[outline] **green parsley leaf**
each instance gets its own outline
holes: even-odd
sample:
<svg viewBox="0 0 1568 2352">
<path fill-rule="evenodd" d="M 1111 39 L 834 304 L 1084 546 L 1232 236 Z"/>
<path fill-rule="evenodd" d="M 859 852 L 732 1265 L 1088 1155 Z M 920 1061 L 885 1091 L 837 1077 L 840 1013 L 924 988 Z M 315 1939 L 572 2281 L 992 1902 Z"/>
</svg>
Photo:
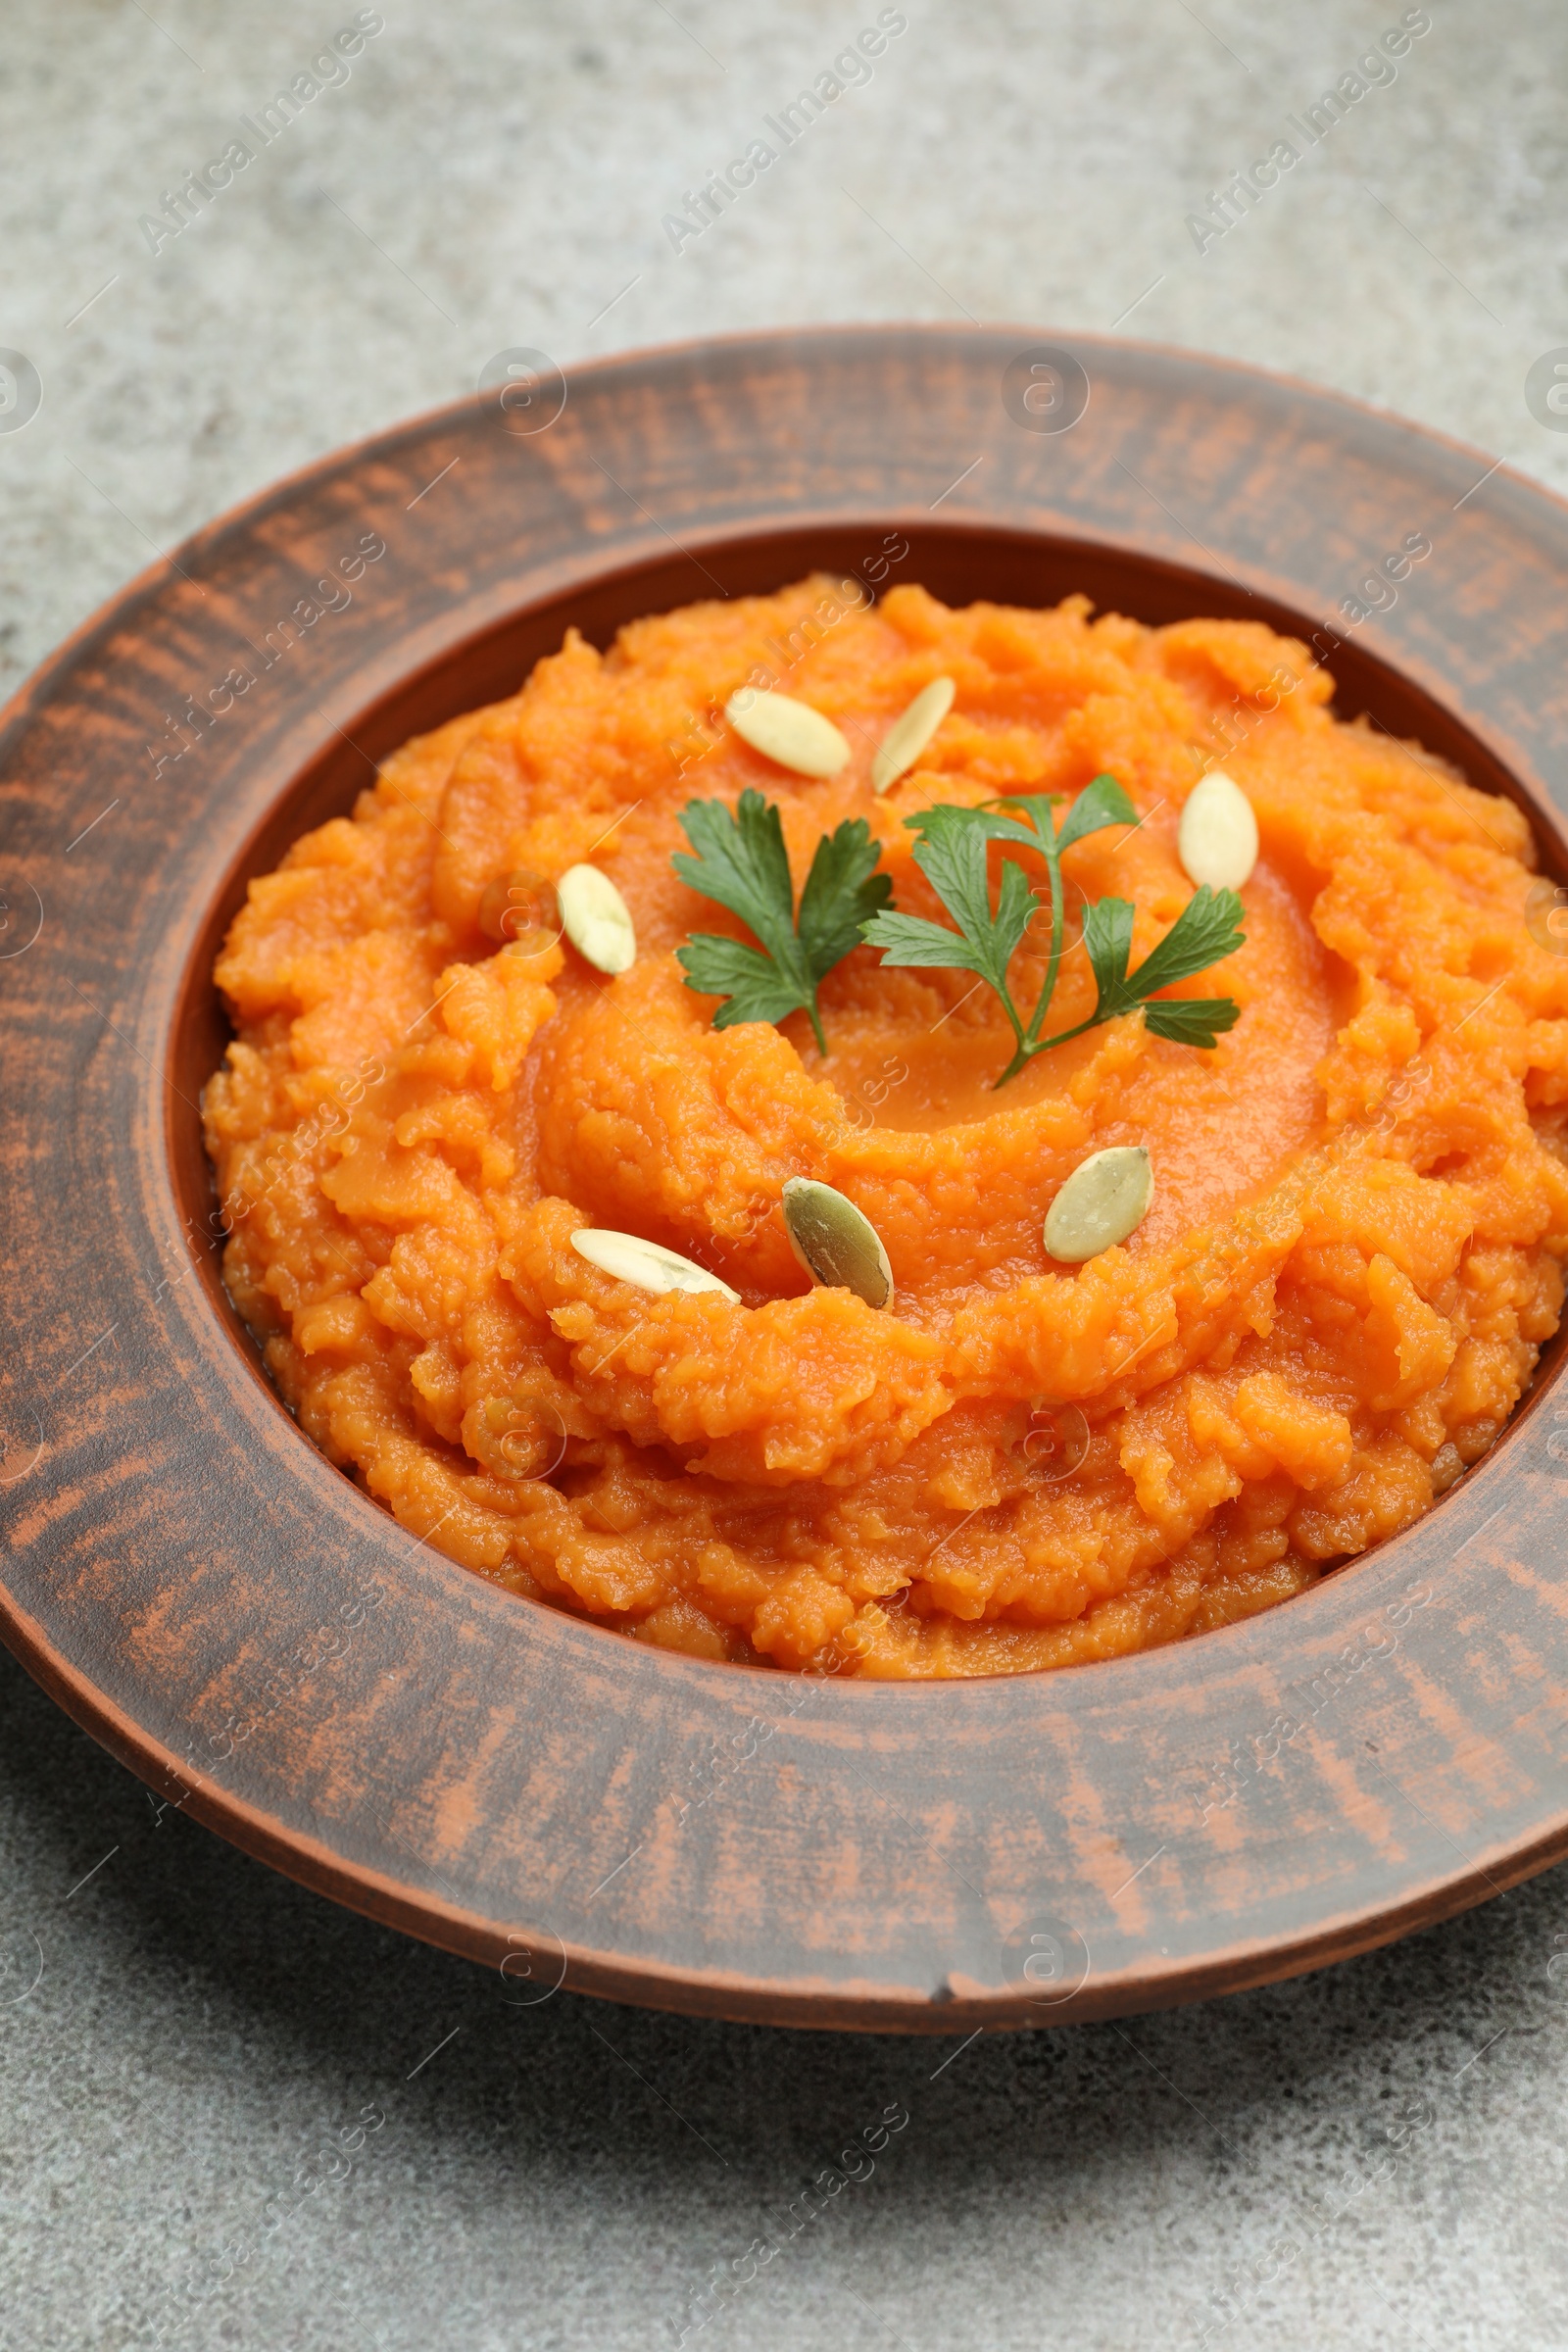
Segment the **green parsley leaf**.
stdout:
<svg viewBox="0 0 1568 2352">
<path fill-rule="evenodd" d="M 1243 914 L 1242 903 L 1234 891 L 1214 892 L 1206 884 L 1198 889 L 1173 927 L 1130 977 L 1127 971 L 1136 909 L 1127 902 L 1110 898 L 1091 905 L 1085 909 L 1084 940 L 1100 993 L 1094 1020 L 1107 1019 L 1145 1004 L 1155 992 L 1193 975 L 1232 954 L 1246 938 L 1237 927 Z M 1218 1024 L 1229 1029 L 1238 1014 Z"/>
<path fill-rule="evenodd" d="M 748 1021 L 779 1022 L 801 1006 L 803 1000 L 799 983 L 764 952 L 724 935 L 696 934 L 677 953 L 686 974 L 686 985 L 703 994 L 726 998 L 713 1016 L 713 1025 L 720 1028 Z"/>
<path fill-rule="evenodd" d="M 1113 776 L 1103 773 L 1095 778 L 1074 803 L 1057 835 L 1056 848 L 1061 853 L 1084 837 L 1112 823 L 1124 823 L 1135 827 L 1138 822 L 1137 811 L 1126 793 Z"/>
<path fill-rule="evenodd" d="M 1232 1028 L 1240 1016 L 1240 1008 L 1233 999 L 1209 1000 L 1177 999 L 1146 1001 L 1144 1007 L 1145 1025 L 1153 1034 L 1169 1041 L 1212 1051 L 1218 1035 Z"/>
<path fill-rule="evenodd" d="M 695 855 L 675 854 L 670 860 L 683 882 L 741 917 L 762 946 L 757 949 L 724 935 L 696 933 L 676 952 L 690 989 L 726 999 L 712 1017 L 716 1029 L 755 1020 L 778 1022 L 797 1009 L 808 1010 L 821 1053 L 827 1052 L 816 1000 L 819 983 L 860 941 L 862 926 L 891 899 L 891 879 L 875 872 L 882 853 L 863 818 L 849 820 L 819 839 L 800 904 L 798 923 L 779 808 L 749 788 L 733 813 L 719 801 L 690 802 L 679 820 Z"/>
<path fill-rule="evenodd" d="M 875 872 L 881 858 L 881 845 L 872 840 L 866 819 L 858 818 L 841 823 L 834 833 L 819 838 L 800 903 L 797 936 L 814 985 L 859 945 L 862 924 L 892 898 L 892 878 Z"/>
<path fill-rule="evenodd" d="M 1127 969 L 1132 944 L 1136 909 L 1131 902 L 1108 898 L 1085 906 L 1083 924 L 1084 944 L 1097 984 L 1099 1004 L 1106 1008 L 1106 1014 L 1128 1008 L 1135 1000 L 1127 992 Z"/>
<path fill-rule="evenodd" d="M 1246 941 L 1240 926 L 1244 913 L 1243 902 L 1234 890 L 1213 891 L 1205 883 L 1197 890 L 1176 922 L 1129 980 L 1129 985 L 1143 999 L 1194 975 L 1234 954 Z"/>
<path fill-rule="evenodd" d="M 1056 983 L 1063 948 L 1064 903 L 1060 858 L 1067 847 L 1111 824 L 1137 824 L 1136 808 L 1115 778 L 1102 773 L 1077 797 L 1058 830 L 1054 813 L 1059 795 L 1017 795 L 977 808 L 939 805 L 904 820 L 919 837 L 913 857 L 957 925 L 956 933 L 922 918 L 882 912 L 864 926 L 864 936 L 892 965 L 974 970 L 999 996 L 1014 1034 L 1017 1051 L 996 1083 L 1003 1086 L 1036 1054 L 1122 1012 L 1141 1008 L 1153 1035 L 1209 1048 L 1240 1015 L 1232 1000 L 1149 1002 L 1159 991 L 1206 967 L 1243 945 L 1241 900 L 1233 893 L 1200 889 L 1170 931 L 1134 974 L 1128 974 L 1136 909 L 1127 902 L 1110 898 L 1085 907 L 1084 940 L 1097 983 L 1097 1005 L 1088 1019 L 1050 1039 L 1040 1035 Z M 1041 994 L 1027 1027 L 1007 986 L 1008 965 L 1036 909 L 1050 906 L 1053 942 Z M 1041 897 L 1014 857 L 1003 859 L 996 910 L 992 912 L 987 861 L 992 842 L 1037 854 L 1045 863 L 1050 896 Z"/>
</svg>

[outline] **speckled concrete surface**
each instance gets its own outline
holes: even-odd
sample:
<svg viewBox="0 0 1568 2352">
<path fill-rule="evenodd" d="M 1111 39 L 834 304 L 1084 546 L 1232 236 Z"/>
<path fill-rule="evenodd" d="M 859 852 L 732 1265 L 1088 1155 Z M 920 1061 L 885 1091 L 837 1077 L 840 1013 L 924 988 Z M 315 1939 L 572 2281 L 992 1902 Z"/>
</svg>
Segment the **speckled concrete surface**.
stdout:
<svg viewBox="0 0 1568 2352">
<path fill-rule="evenodd" d="M 509 2008 L 498 1981 L 339 1914 L 166 1813 L 0 1658 L 0 2348 L 74 2346 L 672 2347 L 802 2347 L 1270 2346 L 1568 2346 L 1564 2135 L 1568 1879 L 1554 1873 L 1459 1923 L 1309 1982 L 1172 2015 L 964 2047 L 697 2026 L 569 1999 Z M 325 89 L 177 236 L 140 225 L 356 13 L 241 0 L 60 0 L 8 14 L 0 56 L 0 342 L 37 369 L 43 405 L 23 428 L 0 376 L 0 687 L 8 688 L 156 549 L 332 445 L 466 389 L 498 349 L 539 345 L 566 364 L 622 346 L 788 320 L 978 317 L 1144 334 L 1283 368 L 1413 415 L 1568 489 L 1568 442 L 1525 375 L 1568 334 L 1566 19 L 1557 0 L 1431 1 L 1431 29 L 1250 212 L 1199 248 L 1187 219 L 1406 13 L 1344 0 L 1039 0 L 974 9 L 910 0 L 882 57 L 721 219 L 674 251 L 662 218 L 878 17 L 876 6 L 561 5 L 389 0 L 345 81 Z M 796 2230 L 790 2200 L 888 2107 L 907 2119 L 817 2222 Z"/>
</svg>

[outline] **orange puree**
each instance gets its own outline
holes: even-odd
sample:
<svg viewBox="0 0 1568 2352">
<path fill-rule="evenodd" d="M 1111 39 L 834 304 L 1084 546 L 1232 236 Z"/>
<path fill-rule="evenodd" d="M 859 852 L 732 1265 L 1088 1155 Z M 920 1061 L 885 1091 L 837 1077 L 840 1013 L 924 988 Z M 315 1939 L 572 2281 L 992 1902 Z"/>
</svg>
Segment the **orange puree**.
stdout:
<svg viewBox="0 0 1568 2352">
<path fill-rule="evenodd" d="M 1088 608 L 948 610 L 913 586 L 860 610 L 820 577 L 768 598 L 703 604 L 632 624 L 603 656 L 572 632 L 514 696 L 405 746 L 353 811 L 307 836 L 251 891 L 216 967 L 237 1036 L 206 1095 L 207 1135 L 230 1219 L 225 1279 L 302 1428 L 411 1529 L 493 1583 L 706 1657 L 903 1678 L 1022 1671 L 1135 1650 L 1255 1613 L 1413 1522 L 1494 1441 L 1558 1320 L 1568 1241 L 1568 964 L 1534 944 L 1523 915 L 1534 851 L 1525 818 L 1416 748 L 1330 715 L 1331 678 L 1262 625 L 1197 620 L 1155 630 Z M 1218 758 L 1256 809 L 1262 856 L 1244 891 L 1246 947 L 1179 992 L 1236 999 L 1241 1020 L 1211 1053 L 1156 1040 L 1133 1012 L 1039 1058 L 996 1093 L 1011 1045 L 999 1000 L 964 971 L 890 969 L 862 946 L 822 984 L 825 1060 L 803 1014 L 717 1031 L 673 956 L 689 932 L 743 929 L 674 876 L 680 808 L 755 785 L 779 806 L 798 889 L 819 835 L 852 814 L 868 818 L 906 911 L 948 919 L 911 858 L 910 811 L 1020 790 L 1072 795 L 1109 769 L 1145 821 L 1097 833 L 1066 854 L 1067 896 L 1134 900 L 1137 963 L 1192 896 L 1175 850 L 1183 799 Z M 545 924 L 501 948 L 479 926 L 486 887 L 520 869 L 553 879 L 586 859 L 614 880 L 636 920 L 637 962 L 609 980 Z M 1041 1226 L 1056 1190 L 1091 1151 L 1136 1142 L 1153 1156 L 1154 1204 L 1128 1242 L 1071 1268 L 1047 1259 Z M 819 1178 L 852 1198 L 883 1238 L 898 1288 L 890 1310 L 808 1282 L 780 1222 L 788 1177 Z M 771 764 L 713 715 L 754 672 L 831 716 L 855 749 L 839 776 L 813 782 Z M 586 1264 L 567 1238 L 586 1224 L 637 1235 L 699 1260 L 740 1292 L 655 1296 Z M 946 674 L 957 699 L 913 771 L 876 800 L 871 756 L 919 688 Z M 1049 1026 L 1070 1027 L 1095 1001 L 1082 944 L 1066 959 Z M 1045 956 L 1026 940 L 1013 978 L 1027 1015 Z"/>
</svg>

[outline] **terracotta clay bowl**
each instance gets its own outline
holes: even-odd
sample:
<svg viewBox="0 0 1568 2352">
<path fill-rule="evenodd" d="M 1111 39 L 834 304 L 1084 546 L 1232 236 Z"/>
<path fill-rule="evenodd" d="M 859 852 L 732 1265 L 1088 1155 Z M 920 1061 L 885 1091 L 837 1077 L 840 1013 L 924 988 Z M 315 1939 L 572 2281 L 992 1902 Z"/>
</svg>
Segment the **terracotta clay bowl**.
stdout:
<svg viewBox="0 0 1568 2352">
<path fill-rule="evenodd" d="M 636 355 L 457 406 L 328 460 L 202 533 L 114 600 L 3 714 L 7 1287 L 0 1631 L 47 1690 L 169 1802 L 334 1899 L 501 1970 L 518 2002 L 570 1987 L 681 2010 L 803 2025 L 961 2033 L 1165 2005 L 1320 1966 L 1474 1904 L 1568 1851 L 1568 1615 L 1555 1348 L 1505 1437 L 1422 1524 L 1271 1614 L 1177 1647 L 1054 1675 L 912 1688 L 795 1678 L 672 1656 L 494 1590 L 408 1536 L 314 1449 L 274 1397 L 220 1286 L 196 1099 L 225 1041 L 209 970 L 246 880 L 352 797 L 407 735 L 509 691 L 573 621 L 602 644 L 622 620 L 705 595 L 772 589 L 817 564 L 923 582 L 945 599 L 1050 603 L 1072 589 L 1146 619 L 1250 614 L 1329 647 L 1342 716 L 1365 711 L 1530 809 L 1547 871 L 1568 871 L 1554 810 L 1568 741 L 1557 615 L 1568 564 L 1568 510 L 1477 454 L 1323 393 L 1190 355 L 1080 337 L 1067 353 L 1027 331 L 894 328 L 777 334 Z M 1412 533 L 1431 543 L 1417 567 L 1393 563 Z"/>
</svg>

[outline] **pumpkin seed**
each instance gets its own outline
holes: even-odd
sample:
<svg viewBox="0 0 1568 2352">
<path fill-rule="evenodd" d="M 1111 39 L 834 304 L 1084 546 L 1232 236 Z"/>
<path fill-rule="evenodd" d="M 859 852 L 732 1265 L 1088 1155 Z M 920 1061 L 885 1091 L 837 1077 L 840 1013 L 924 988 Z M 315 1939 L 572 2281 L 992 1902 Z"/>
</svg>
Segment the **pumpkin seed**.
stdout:
<svg viewBox="0 0 1568 2352">
<path fill-rule="evenodd" d="M 1045 1221 L 1044 1238 L 1047 1253 L 1063 1263 L 1079 1263 L 1127 1239 L 1145 1217 L 1153 1197 L 1152 1169 L 1148 1150 L 1143 1146 L 1110 1148 L 1092 1154 L 1075 1169 L 1055 1197 Z"/>
<path fill-rule="evenodd" d="M 1259 839 L 1255 815 L 1246 794 L 1222 768 L 1209 769 L 1189 797 L 1181 814 L 1177 849 L 1184 869 L 1194 884 L 1238 891 L 1250 876 L 1258 857 Z"/>
<path fill-rule="evenodd" d="M 718 1293 L 733 1303 L 740 1303 L 739 1295 L 715 1275 L 684 1257 L 639 1237 L 614 1231 L 591 1228 L 574 1231 L 569 1240 L 577 1254 L 607 1274 L 659 1296 L 673 1293 Z"/>
<path fill-rule="evenodd" d="M 783 1187 L 783 1217 L 790 1245 L 801 1266 L 822 1287 L 846 1287 L 869 1306 L 880 1309 L 892 1305 L 894 1286 L 890 1263 L 879 1236 L 865 1215 L 838 1190 L 814 1180 L 790 1178 Z"/>
<path fill-rule="evenodd" d="M 798 699 L 766 690 L 742 688 L 730 697 L 725 708 L 726 720 L 747 743 L 779 765 L 809 777 L 820 778 L 837 774 L 851 758 L 851 747 L 842 732 L 823 714 Z"/>
<path fill-rule="evenodd" d="M 636 957 L 636 939 L 631 915 L 618 889 L 604 871 L 587 862 L 571 866 L 557 884 L 557 898 L 565 934 L 587 962 L 604 973 L 614 975 L 629 969 Z"/>
<path fill-rule="evenodd" d="M 914 764 L 952 707 L 956 692 L 955 680 L 943 675 L 921 690 L 889 730 L 873 759 L 871 780 L 874 792 L 879 796 Z"/>
</svg>

